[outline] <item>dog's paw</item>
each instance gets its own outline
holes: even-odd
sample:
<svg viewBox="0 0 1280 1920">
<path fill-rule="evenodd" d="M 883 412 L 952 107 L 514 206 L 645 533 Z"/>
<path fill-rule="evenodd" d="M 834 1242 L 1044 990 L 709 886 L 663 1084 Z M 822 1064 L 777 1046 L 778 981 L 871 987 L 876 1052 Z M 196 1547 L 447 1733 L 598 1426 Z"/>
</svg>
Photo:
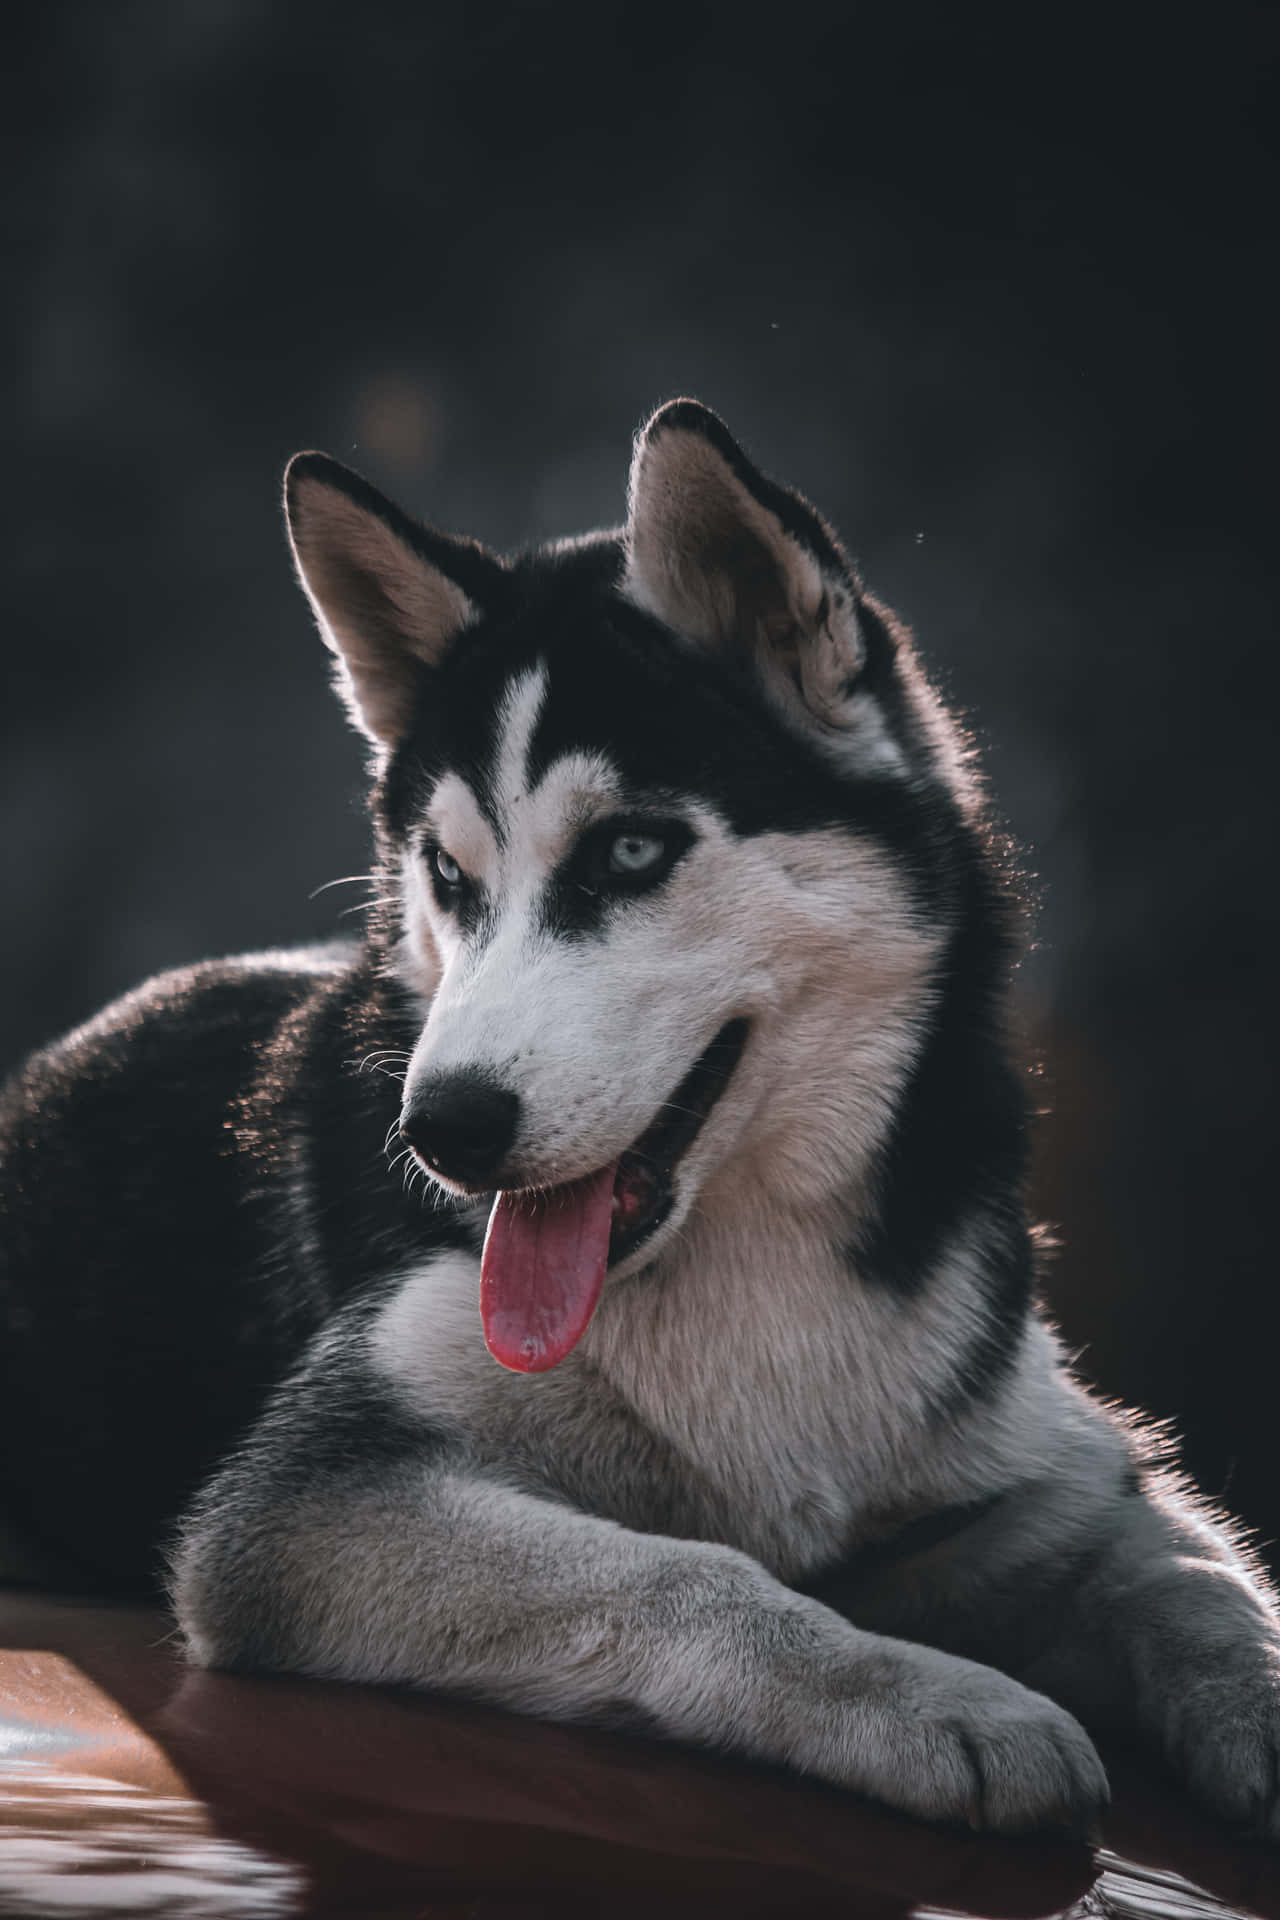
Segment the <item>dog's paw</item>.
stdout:
<svg viewBox="0 0 1280 1920">
<path fill-rule="evenodd" d="M 932 1653 L 912 1664 L 893 1687 L 868 1704 L 876 1734 L 875 1771 L 886 1770 L 888 1778 L 857 1783 L 904 1810 L 935 1820 L 963 1821 L 977 1829 L 1012 1833 L 1051 1825 L 1090 1831 L 1110 1797 L 1105 1770 L 1087 1733 L 1071 1715 L 1048 1699 L 991 1668 Z"/>
<path fill-rule="evenodd" d="M 1183 1667 L 1173 1678 L 1163 1705 L 1161 1732 L 1165 1755 L 1193 1793 L 1219 1816 L 1254 1835 L 1280 1845 L 1280 1641 L 1264 1640 L 1193 1668 Z"/>
</svg>

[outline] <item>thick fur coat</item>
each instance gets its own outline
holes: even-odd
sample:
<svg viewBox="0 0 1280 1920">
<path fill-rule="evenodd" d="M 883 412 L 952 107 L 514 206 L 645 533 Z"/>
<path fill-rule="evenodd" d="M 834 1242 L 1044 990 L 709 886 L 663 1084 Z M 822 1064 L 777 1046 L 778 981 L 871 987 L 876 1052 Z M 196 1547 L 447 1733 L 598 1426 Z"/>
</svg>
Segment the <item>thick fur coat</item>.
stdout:
<svg viewBox="0 0 1280 1920">
<path fill-rule="evenodd" d="M 661 408 L 636 441 L 627 526 L 508 561 L 418 525 L 332 460 L 300 455 L 286 481 L 296 566 L 374 766 L 375 901 L 360 945 L 222 961 L 155 980 L 31 1062 L 6 1092 L 0 1128 L 0 1473 L 13 1548 L 100 1580 L 146 1580 L 167 1553 L 174 1607 L 194 1661 L 440 1688 L 570 1720 L 633 1724 L 793 1766 L 921 1815 L 1005 1829 L 1089 1819 L 1107 1790 L 1086 1726 L 1136 1730 L 1227 1820 L 1279 1839 L 1280 1631 L 1272 1595 L 1232 1531 L 1161 1467 L 1141 1429 L 1078 1386 L 1035 1302 L 1036 1241 L 1025 1214 L 1026 1096 L 1005 1026 L 1017 912 L 964 741 L 920 670 L 911 642 L 804 499 L 761 476 L 713 414 L 687 400 Z"/>
</svg>

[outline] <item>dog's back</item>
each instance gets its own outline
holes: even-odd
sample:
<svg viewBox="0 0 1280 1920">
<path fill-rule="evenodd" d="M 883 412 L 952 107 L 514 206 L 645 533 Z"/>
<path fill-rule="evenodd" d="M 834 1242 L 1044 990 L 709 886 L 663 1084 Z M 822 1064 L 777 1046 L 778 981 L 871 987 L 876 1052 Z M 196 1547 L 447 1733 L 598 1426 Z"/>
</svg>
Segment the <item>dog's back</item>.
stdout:
<svg viewBox="0 0 1280 1920">
<path fill-rule="evenodd" d="M 327 1308 L 316 1270 L 300 1259 L 281 1220 L 278 1169 L 269 1166 L 273 1136 L 280 1152 L 306 1060 L 306 1012 L 341 980 L 344 962 L 323 949 L 195 966 L 151 981 L 33 1060 L 0 1096 L 0 1320 L 0 1495 L 8 1521 L 89 1581 L 144 1583 L 160 1573 L 158 1548 L 182 1506 L 248 1421 Z"/>
</svg>

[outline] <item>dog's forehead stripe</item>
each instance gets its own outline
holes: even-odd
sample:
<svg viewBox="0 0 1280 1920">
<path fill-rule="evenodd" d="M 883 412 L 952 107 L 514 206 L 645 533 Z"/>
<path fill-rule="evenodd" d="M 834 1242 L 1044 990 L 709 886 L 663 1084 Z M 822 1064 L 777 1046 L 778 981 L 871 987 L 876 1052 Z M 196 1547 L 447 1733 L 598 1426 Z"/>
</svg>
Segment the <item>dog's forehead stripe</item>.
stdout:
<svg viewBox="0 0 1280 1920">
<path fill-rule="evenodd" d="M 497 850 L 504 846 L 513 809 L 528 783 L 530 742 L 546 695 L 547 677 L 544 663 L 539 661 L 509 676 L 493 701 L 487 735 L 461 763 L 445 767 L 432 792 L 425 819 L 431 832 L 467 871 L 492 886 L 497 879 Z"/>
<path fill-rule="evenodd" d="M 491 787 L 498 817 L 497 829 L 500 837 L 505 833 L 507 820 L 512 816 L 529 787 L 530 750 L 534 734 L 548 692 L 548 677 L 545 663 L 540 659 L 531 667 L 513 676 L 504 690 L 498 709 L 491 778 Z"/>
<path fill-rule="evenodd" d="M 547 662 L 541 659 L 511 677 L 499 698 L 488 791 L 502 866 L 531 875 L 550 870 L 583 828 L 617 806 L 623 792 L 617 772 L 603 752 L 569 749 L 546 765 L 535 760 L 534 742 L 552 693 Z"/>
<path fill-rule="evenodd" d="M 427 829 L 494 903 L 526 894 L 526 907 L 532 907 L 533 896 L 551 886 L 557 870 L 585 828 L 618 809 L 624 788 L 616 769 L 603 752 L 569 749 L 547 764 L 533 762 L 532 744 L 550 693 L 548 667 L 540 660 L 510 676 L 496 701 L 489 750 L 481 764 L 444 773 L 434 789 L 426 815 Z"/>
</svg>

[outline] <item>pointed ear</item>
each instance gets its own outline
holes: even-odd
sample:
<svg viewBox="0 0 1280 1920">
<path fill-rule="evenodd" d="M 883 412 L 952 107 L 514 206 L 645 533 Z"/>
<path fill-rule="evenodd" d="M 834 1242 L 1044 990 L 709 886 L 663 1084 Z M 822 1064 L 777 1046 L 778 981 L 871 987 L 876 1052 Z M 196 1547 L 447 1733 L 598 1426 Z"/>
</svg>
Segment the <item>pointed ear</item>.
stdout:
<svg viewBox="0 0 1280 1920">
<path fill-rule="evenodd" d="M 636 602 L 687 637 L 758 673 L 771 696 L 793 715 L 836 729 L 851 724 L 852 697 L 865 656 L 856 613 L 858 585 L 852 566 L 829 529 L 801 496 L 771 482 L 752 465 L 718 417 L 693 400 L 671 401 L 655 413 L 637 438 L 630 479 L 625 589 Z"/>
<path fill-rule="evenodd" d="M 322 636 L 337 658 L 339 686 L 353 720 L 377 746 L 393 747 L 408 728 L 425 672 L 438 664 L 452 639 L 479 617 L 484 593 L 501 574 L 500 564 L 476 545 L 443 536 L 416 523 L 359 476 L 322 453 L 300 453 L 291 460 L 285 474 L 285 508 L 289 537 L 300 581 L 316 615 Z"/>
</svg>

